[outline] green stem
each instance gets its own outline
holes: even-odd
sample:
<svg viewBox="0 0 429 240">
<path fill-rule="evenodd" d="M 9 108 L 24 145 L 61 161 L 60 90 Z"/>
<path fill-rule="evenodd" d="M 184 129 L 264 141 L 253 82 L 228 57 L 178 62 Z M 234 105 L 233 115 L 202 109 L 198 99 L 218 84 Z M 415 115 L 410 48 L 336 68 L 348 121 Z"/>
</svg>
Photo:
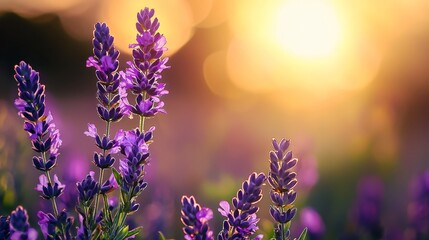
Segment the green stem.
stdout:
<svg viewBox="0 0 429 240">
<path fill-rule="evenodd" d="M 98 209 L 99 201 L 99 193 L 96 194 L 94 213 L 93 215 L 95 220 Z M 100 188 L 101 188 L 103 181 L 104 173 L 104 169 L 100 168 L 99 177 L 98 183 Z M 110 127 L 111 123 L 110 121 L 106 121 L 106 137 L 109 138 L 110 136 Z M 109 103 L 111 99 L 111 92 L 110 94 L 109 92 L 108 97 Z M 103 157 L 106 157 L 106 150 L 103 150 Z"/>
<path fill-rule="evenodd" d="M 96 218 L 97 210 L 98 210 L 99 200 L 99 195 L 101 194 L 97 193 L 96 195 L 94 211 L 94 219 Z M 104 169 L 100 168 L 99 175 L 99 179 L 98 183 L 100 188 L 101 188 L 104 175 Z"/>
<path fill-rule="evenodd" d="M 140 115 L 139 129 L 141 133 L 142 131 L 143 133 L 144 127 L 144 123 L 145 117 Z"/>
<path fill-rule="evenodd" d="M 56 203 L 56 199 L 54 196 L 51 200 L 52 205 L 55 216 L 56 217 L 58 217 L 58 208 Z M 51 179 L 50 172 L 51 171 L 46 171 L 45 174 L 48 180 L 48 183 L 53 187 L 54 185 Z M 42 157 L 43 160 L 46 165 L 47 160 L 46 159 L 46 152 L 42 152 L 44 153 L 41 153 Z"/>
<path fill-rule="evenodd" d="M 141 115 L 140 114 L 139 128 L 140 132 L 143 132 L 144 128 L 145 117 Z M 147 93 L 145 91 L 143 94 L 143 100 L 147 99 L 146 98 Z"/>
</svg>

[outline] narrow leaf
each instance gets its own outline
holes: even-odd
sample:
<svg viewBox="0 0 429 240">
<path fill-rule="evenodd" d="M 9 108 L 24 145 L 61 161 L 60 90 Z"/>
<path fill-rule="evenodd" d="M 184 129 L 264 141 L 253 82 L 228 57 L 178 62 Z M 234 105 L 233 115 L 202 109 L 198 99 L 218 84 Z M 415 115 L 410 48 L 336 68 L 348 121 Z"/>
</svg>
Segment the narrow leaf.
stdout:
<svg viewBox="0 0 429 240">
<path fill-rule="evenodd" d="M 305 228 L 302 232 L 298 240 L 305 240 L 306 238 L 307 232 L 307 228 Z"/>
</svg>

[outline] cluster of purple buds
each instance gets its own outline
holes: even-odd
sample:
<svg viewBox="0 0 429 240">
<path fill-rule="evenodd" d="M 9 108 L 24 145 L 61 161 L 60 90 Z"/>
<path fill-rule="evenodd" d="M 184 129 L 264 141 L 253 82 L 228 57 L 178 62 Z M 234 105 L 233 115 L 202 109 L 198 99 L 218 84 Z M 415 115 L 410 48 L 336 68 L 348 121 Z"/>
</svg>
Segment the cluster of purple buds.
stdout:
<svg viewBox="0 0 429 240">
<path fill-rule="evenodd" d="M 146 133 L 136 129 L 130 131 L 122 132 L 119 137 L 120 141 L 120 152 L 126 157 L 120 160 L 120 165 L 119 169 L 120 175 L 118 183 L 121 189 L 121 193 L 126 195 L 124 205 L 125 212 L 130 213 L 138 210 L 139 205 L 136 201 L 136 197 L 146 188 L 147 184 L 144 180 L 145 171 L 144 167 L 148 164 L 149 154 L 148 146 L 152 140 L 154 128 L 150 128 Z"/>
<path fill-rule="evenodd" d="M 39 178 L 39 185 L 38 183 L 35 189 L 41 193 L 41 197 L 48 200 L 54 198 L 55 198 L 61 195 L 65 187 L 61 182 L 59 182 L 57 175 L 54 175 L 54 179 L 53 183 L 49 182 L 47 177 L 44 175 L 40 175 Z"/>
<path fill-rule="evenodd" d="M 93 158 L 93 163 L 98 167 L 102 169 L 110 168 L 114 164 L 115 160 L 113 156 L 111 154 L 117 153 L 119 148 L 117 139 L 111 139 L 107 136 L 100 137 L 94 124 L 88 124 L 88 131 L 85 132 L 85 135 L 89 136 L 94 138 L 97 147 L 102 150 L 102 153 L 99 153 L 95 152 Z"/>
<path fill-rule="evenodd" d="M 244 182 L 241 189 L 237 192 L 237 196 L 233 198 L 232 202 L 234 209 L 231 208 L 228 202 L 222 201 L 218 210 L 226 219 L 223 223 L 223 229 L 219 234 L 217 240 L 237 239 L 249 239 L 256 231 L 258 229 L 257 224 L 259 220 L 256 215 L 259 209 L 255 204 L 261 200 L 262 196 L 262 190 L 261 188 L 266 179 L 265 174 L 261 173 L 257 174 L 252 172 L 247 181 Z M 253 239 L 262 239 L 262 235 L 258 235 Z"/>
<path fill-rule="evenodd" d="M 118 121 L 127 113 L 127 109 L 121 101 L 124 99 L 123 92 L 120 85 L 120 74 L 117 72 L 119 65 L 118 57 L 120 52 L 113 46 L 114 37 L 110 35 L 108 26 L 104 23 L 97 23 L 95 26 L 93 42 L 93 51 L 94 55 L 87 60 L 86 67 L 93 67 L 96 69 L 97 85 L 97 98 L 99 102 L 97 109 L 100 118 L 107 122 L 114 122 Z"/>
<path fill-rule="evenodd" d="M 127 62 L 128 67 L 123 75 L 125 88 L 131 90 L 136 96 L 136 105 L 130 106 L 131 112 L 141 117 L 152 117 L 159 112 L 166 112 L 163 108 L 164 103 L 159 98 L 169 92 L 165 88 L 165 84 L 158 81 L 162 78 L 161 74 L 164 69 L 169 68 L 166 65 L 168 58 L 162 57 L 164 52 L 167 50 L 165 46 L 166 40 L 164 36 L 157 31 L 160 25 L 157 18 L 152 19 L 154 15 L 154 10 L 146 8 L 138 13 L 136 27 L 138 31 L 136 39 L 137 43 L 129 45 L 132 49 L 133 61 Z"/>
<path fill-rule="evenodd" d="M 33 150 L 41 154 L 41 156 L 33 156 L 33 163 L 35 168 L 41 171 L 46 172 L 52 169 L 56 164 L 57 158 L 59 154 L 58 150 L 62 143 L 59 137 L 59 132 L 54 125 L 52 116 L 50 113 L 46 116 L 45 111 L 45 86 L 39 83 L 39 73 L 33 70 L 30 65 L 21 60 L 20 64 L 15 66 L 15 79 L 18 85 L 18 99 L 15 100 L 15 105 L 18 110 L 18 114 L 25 120 L 24 125 L 24 130 L 27 132 L 32 143 Z M 46 156 L 47 152 L 50 155 Z"/>
<path fill-rule="evenodd" d="M 11 213 L 9 221 L 9 229 L 10 239 L 12 240 L 25 239 L 32 240 L 36 240 L 38 235 L 37 231 L 35 229 L 31 228 L 28 222 L 28 218 L 27 211 L 21 206 L 19 206 Z"/>
<path fill-rule="evenodd" d="M 182 222 L 185 226 L 182 231 L 185 233 L 184 238 L 187 240 L 214 240 L 213 234 L 207 222 L 213 218 L 213 213 L 211 209 L 207 208 L 203 208 L 198 204 L 193 196 L 189 197 L 183 196 L 181 200 L 182 206 L 181 214 L 182 214 L 181 218 Z"/>
<path fill-rule="evenodd" d="M 275 240 L 283 240 L 288 238 L 290 233 L 289 226 L 292 219 L 296 213 L 296 209 L 293 205 L 297 195 L 293 189 L 297 183 L 296 173 L 290 170 L 297 164 L 298 160 L 292 157 L 292 152 L 287 150 L 290 144 L 289 140 L 282 139 L 279 144 L 274 138 L 272 142 L 274 149 L 275 150 L 270 152 L 270 171 L 268 177 L 268 181 L 271 187 L 270 196 L 273 204 L 270 208 L 270 213 L 272 217 L 276 222 L 275 231 Z"/>
<path fill-rule="evenodd" d="M 99 191 L 100 187 L 94 178 L 94 172 L 91 171 L 82 181 L 77 183 L 77 189 L 79 193 L 79 202 L 84 206 L 89 207 L 92 203 L 92 201 L 94 197 Z"/>
</svg>

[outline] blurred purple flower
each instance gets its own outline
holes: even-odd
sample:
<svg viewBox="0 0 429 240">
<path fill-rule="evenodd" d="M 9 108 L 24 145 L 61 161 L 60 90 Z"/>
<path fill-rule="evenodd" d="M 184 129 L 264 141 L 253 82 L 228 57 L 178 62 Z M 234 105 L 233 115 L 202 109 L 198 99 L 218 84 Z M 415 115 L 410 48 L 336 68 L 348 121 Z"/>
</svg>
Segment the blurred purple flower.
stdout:
<svg viewBox="0 0 429 240">
<path fill-rule="evenodd" d="M 412 202 L 410 204 L 408 208 L 408 217 L 412 228 L 417 239 L 425 239 L 429 238 L 429 170 L 420 175 L 412 182 L 411 189 Z"/>
<path fill-rule="evenodd" d="M 241 189 L 237 192 L 237 196 L 233 198 L 232 202 L 235 209 L 232 209 L 227 201 L 220 201 L 220 207 L 218 210 L 226 219 L 223 223 L 223 228 L 218 236 L 218 240 L 237 239 L 249 239 L 256 231 L 258 229 L 257 224 L 259 220 L 256 216 L 256 212 L 260 209 L 254 205 L 262 199 L 262 191 L 261 187 L 266 180 L 266 176 L 262 173 L 258 174 L 252 173 L 247 181 L 244 182 Z M 255 239 L 262 237 L 258 235 Z"/>
<path fill-rule="evenodd" d="M 28 221 L 28 217 L 27 212 L 22 206 L 18 206 L 11 214 L 10 217 L 10 239 L 13 240 L 22 240 L 20 239 L 36 240 L 38 235 L 37 231 L 35 229 L 31 228 Z"/>
<path fill-rule="evenodd" d="M 359 226 L 365 231 L 373 237 L 377 239 L 381 238 L 383 234 L 383 228 L 381 224 L 381 207 L 383 195 L 383 186 L 381 181 L 376 177 L 364 177 L 359 180 L 357 191 L 357 200 L 354 211 L 355 217 Z"/>
<path fill-rule="evenodd" d="M 182 229 L 185 234 L 184 238 L 187 240 L 213 240 L 213 233 L 210 228 L 207 222 L 213 218 L 213 213 L 211 209 L 207 208 L 203 208 L 198 204 L 193 196 L 189 197 L 183 196 L 181 201 L 182 205 L 181 217 L 182 223 L 186 226 Z"/>
<path fill-rule="evenodd" d="M 307 227 L 308 231 L 308 235 L 313 239 L 322 239 L 323 236 L 325 232 L 325 227 L 323 221 L 318 212 L 314 209 L 309 207 L 306 207 L 301 210 L 300 211 L 300 216 L 301 222 L 303 226 Z"/>
</svg>

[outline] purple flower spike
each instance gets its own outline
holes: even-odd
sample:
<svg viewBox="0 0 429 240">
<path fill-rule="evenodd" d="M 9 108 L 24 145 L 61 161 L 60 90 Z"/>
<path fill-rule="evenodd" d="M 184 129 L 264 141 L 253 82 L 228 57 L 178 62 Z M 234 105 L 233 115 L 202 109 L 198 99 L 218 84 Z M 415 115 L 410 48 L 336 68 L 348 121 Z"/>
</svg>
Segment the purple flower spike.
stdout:
<svg viewBox="0 0 429 240">
<path fill-rule="evenodd" d="M 254 205 L 262 199 L 262 190 L 261 188 L 267 177 L 262 173 L 258 174 L 252 173 L 247 181 L 244 182 L 241 189 L 237 192 L 237 196 L 232 199 L 234 209 L 231 209 L 231 206 L 226 201 L 222 201 L 218 210 L 223 216 L 227 218 L 223 223 L 223 229 L 219 234 L 217 240 L 238 239 L 249 239 L 258 229 L 257 224 L 259 220 L 256 215 L 259 208 Z M 263 237 L 258 235 L 255 239 L 260 239 Z"/>
<path fill-rule="evenodd" d="M 208 223 L 213 217 L 213 213 L 211 209 L 207 208 L 203 208 L 198 204 L 193 196 L 189 197 L 183 196 L 181 201 L 182 203 L 182 218 L 181 216 L 182 223 L 186 226 L 182 229 L 185 234 L 184 238 L 187 240 L 213 240 L 213 233 L 210 229 Z"/>
<path fill-rule="evenodd" d="M 27 212 L 22 206 L 18 206 L 15 211 L 12 212 L 10 216 L 10 239 L 13 240 L 22 240 L 20 239 L 36 240 L 38 235 L 36 230 L 32 228 L 30 228 L 30 226 L 28 222 L 28 217 Z"/>
<path fill-rule="evenodd" d="M 45 116 L 45 86 L 39 83 L 39 73 L 32 69 L 31 66 L 23 61 L 21 61 L 20 64 L 15 66 L 15 74 L 14 76 L 18 85 L 18 99 L 15 100 L 15 104 L 21 117 L 25 119 L 24 125 L 24 129 L 29 135 L 32 145 L 33 150 L 42 154 L 48 153 L 50 154 L 43 159 L 42 157 L 33 157 L 33 164 L 37 170 L 45 172 L 51 170 L 56 164 L 57 158 L 59 154 L 58 150 L 62 143 L 59 132 L 53 122 L 53 118 L 50 112 Z"/>
<path fill-rule="evenodd" d="M 292 152 L 287 150 L 290 144 L 289 140 L 282 139 L 279 144 L 274 138 L 272 142 L 274 149 L 275 150 L 270 152 L 270 171 L 268 177 L 268 181 L 272 189 L 270 192 L 270 197 L 274 205 L 270 206 L 270 213 L 272 217 L 276 222 L 275 233 L 275 240 L 281 240 L 287 238 L 289 235 L 289 230 L 287 226 L 296 213 L 296 208 L 294 208 L 293 204 L 297 196 L 296 192 L 293 189 L 297 183 L 296 173 L 290 170 L 297 164 L 298 160 L 292 156 Z"/>
<path fill-rule="evenodd" d="M 161 74 L 164 69 L 169 68 L 166 64 L 169 58 L 162 57 L 167 48 L 165 47 L 166 41 L 165 37 L 157 31 L 160 25 L 157 18 L 152 19 L 154 15 L 154 10 L 146 8 L 138 13 L 136 26 L 138 33 L 136 37 L 137 43 L 131 44 L 133 58 L 133 62 L 126 62 L 129 66 L 123 74 L 122 72 L 124 88 L 131 90 L 137 96 L 136 101 L 136 105 L 130 110 L 135 114 L 144 117 L 151 117 L 160 112 L 166 112 L 162 109 L 163 103 L 159 99 L 162 95 L 169 94 L 165 88 L 165 84 L 158 81 L 162 78 Z"/>
<path fill-rule="evenodd" d="M 96 70 L 95 74 L 98 80 L 97 85 L 97 98 L 99 102 L 97 109 L 100 118 L 107 122 L 115 122 L 120 120 L 123 116 L 125 114 L 129 112 L 128 108 L 123 103 L 123 93 L 119 95 L 120 87 L 120 75 L 117 71 L 119 64 L 118 57 L 120 52 L 113 46 L 114 37 L 110 35 L 109 27 L 104 23 L 97 23 L 95 26 L 93 42 L 93 50 L 94 56 L 89 57 L 86 64 L 87 67 L 94 67 Z M 87 132 L 90 134 L 93 132 Z"/>
</svg>

